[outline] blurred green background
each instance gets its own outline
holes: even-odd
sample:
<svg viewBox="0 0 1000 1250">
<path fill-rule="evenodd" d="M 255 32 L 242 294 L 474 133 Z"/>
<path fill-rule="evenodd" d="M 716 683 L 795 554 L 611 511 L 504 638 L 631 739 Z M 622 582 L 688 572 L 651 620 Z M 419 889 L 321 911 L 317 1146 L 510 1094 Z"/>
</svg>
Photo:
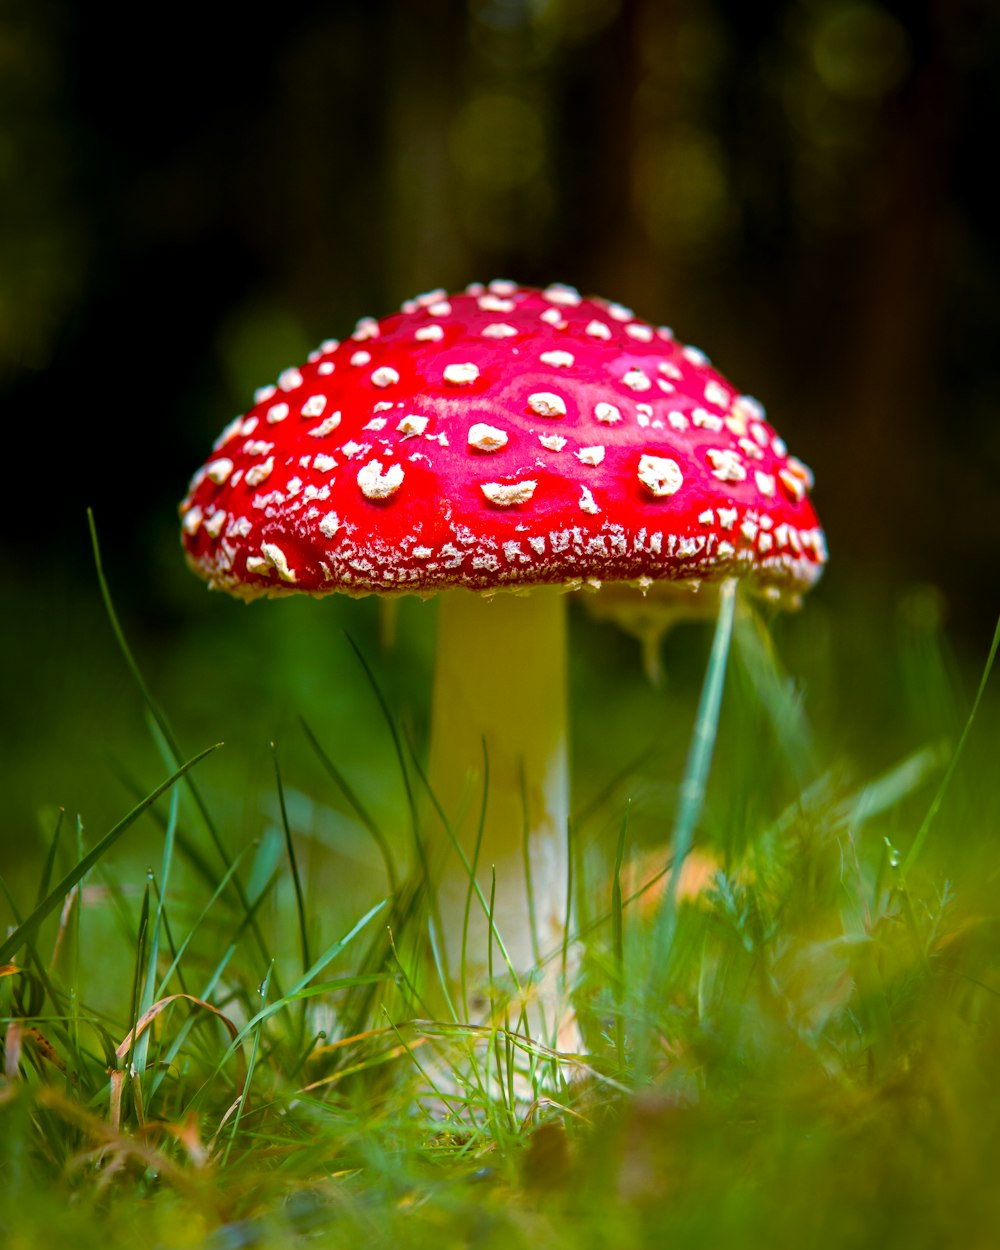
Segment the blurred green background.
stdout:
<svg viewBox="0 0 1000 1250">
<path fill-rule="evenodd" d="M 2 756 L 6 788 L 0 847 L 15 879 L 22 852 L 34 853 L 58 803 L 84 815 L 96 836 L 165 773 L 100 608 L 84 512 L 94 509 L 111 587 L 139 661 L 191 751 L 223 737 L 229 746 L 202 768 L 206 786 L 226 795 L 230 839 L 260 834 L 259 793 L 271 786 L 270 738 L 294 742 L 295 825 L 341 851 L 377 896 L 377 862 L 338 818 L 308 806 L 325 783 L 298 736 L 304 713 L 374 805 L 390 812 L 399 800 L 383 726 L 341 632 L 346 627 L 368 651 L 419 742 L 426 710 L 434 614 L 415 602 L 403 605 L 394 651 L 378 651 L 375 607 L 342 601 L 241 606 L 209 595 L 182 565 L 175 506 L 215 435 L 261 384 L 363 315 L 383 315 L 420 290 L 506 276 L 540 285 L 557 279 L 625 303 L 705 350 L 740 388 L 761 397 L 778 429 L 817 473 L 816 503 L 830 540 L 831 570 L 799 619 L 781 624 L 779 644 L 808 684 L 835 746 L 850 697 L 884 763 L 949 726 L 893 723 L 894 712 L 920 717 L 919 637 L 946 621 L 962 655 L 981 663 L 998 609 L 1000 428 L 997 412 L 1000 241 L 990 175 L 1000 123 L 1000 18 L 990 0 L 760 0 L 287 0 L 252 18 L 247 7 L 178 2 L 163 10 L 42 0 L 6 0 L 0 9 L 0 407 L 7 450 Z M 584 620 L 577 621 L 578 751 L 611 774 L 647 746 L 661 706 L 643 686 L 635 646 Z M 673 682 L 694 691 L 705 642 L 680 635 L 667 659 Z"/>
</svg>

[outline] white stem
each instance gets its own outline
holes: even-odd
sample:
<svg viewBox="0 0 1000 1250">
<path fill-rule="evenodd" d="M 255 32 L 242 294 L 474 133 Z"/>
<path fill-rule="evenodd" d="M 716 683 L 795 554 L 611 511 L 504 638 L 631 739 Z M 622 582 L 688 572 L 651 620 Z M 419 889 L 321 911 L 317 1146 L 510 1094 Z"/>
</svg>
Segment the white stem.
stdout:
<svg viewBox="0 0 1000 1250">
<path fill-rule="evenodd" d="M 483 743 L 488 756 L 489 784 L 476 875 L 486 900 L 490 898 L 491 870 L 497 872 L 494 923 L 519 979 L 535 965 L 533 930 L 542 956 L 561 948 L 567 928 L 568 800 L 566 713 L 566 595 L 545 586 L 524 597 L 501 593 L 488 600 L 473 592 L 454 590 L 440 596 L 429 771 L 431 787 L 470 863 L 474 857 L 483 798 Z M 442 839 L 438 896 L 448 966 L 454 980 L 459 980 L 469 879 L 458 854 Z M 486 984 L 490 932 L 481 904 L 472 897 L 464 971 L 470 993 L 480 993 Z M 552 1028 L 562 1014 L 555 1000 L 555 971 L 540 986 L 540 998 L 552 998 L 551 1010 L 532 1015 Z M 525 869 L 525 844 L 528 851 L 534 911 L 530 908 Z M 494 942 L 493 963 L 495 977 L 506 973 L 500 953 Z"/>
</svg>

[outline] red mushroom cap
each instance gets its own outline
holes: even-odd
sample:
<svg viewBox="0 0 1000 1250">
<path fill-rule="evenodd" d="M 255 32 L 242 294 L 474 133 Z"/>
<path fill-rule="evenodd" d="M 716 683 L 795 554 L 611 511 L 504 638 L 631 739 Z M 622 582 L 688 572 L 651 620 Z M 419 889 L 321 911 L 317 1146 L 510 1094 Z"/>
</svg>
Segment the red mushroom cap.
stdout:
<svg viewBox="0 0 1000 1250">
<path fill-rule="evenodd" d="M 826 557 L 823 534 L 808 496 L 812 474 L 788 452 L 756 401 L 740 394 L 701 354 L 617 305 L 559 285 L 540 291 L 496 281 L 454 296 L 430 292 L 379 323 L 366 317 L 345 343 L 326 342 L 299 368 L 290 368 L 223 432 L 181 506 L 183 541 L 189 563 L 210 585 L 247 598 L 289 592 L 430 592 L 457 585 L 485 591 L 544 583 L 699 581 L 737 574 L 773 596 L 793 599 L 817 579 Z"/>
</svg>

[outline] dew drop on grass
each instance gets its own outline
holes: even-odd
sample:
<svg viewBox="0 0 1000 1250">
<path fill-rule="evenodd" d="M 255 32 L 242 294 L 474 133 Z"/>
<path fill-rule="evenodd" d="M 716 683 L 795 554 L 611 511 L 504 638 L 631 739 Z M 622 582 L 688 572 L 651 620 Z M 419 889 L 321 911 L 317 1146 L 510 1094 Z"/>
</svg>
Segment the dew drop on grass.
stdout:
<svg viewBox="0 0 1000 1250">
<path fill-rule="evenodd" d="M 148 865 L 146 869 L 146 876 L 148 881 L 153 882 L 155 879 L 155 873 L 153 867 Z"/>
</svg>

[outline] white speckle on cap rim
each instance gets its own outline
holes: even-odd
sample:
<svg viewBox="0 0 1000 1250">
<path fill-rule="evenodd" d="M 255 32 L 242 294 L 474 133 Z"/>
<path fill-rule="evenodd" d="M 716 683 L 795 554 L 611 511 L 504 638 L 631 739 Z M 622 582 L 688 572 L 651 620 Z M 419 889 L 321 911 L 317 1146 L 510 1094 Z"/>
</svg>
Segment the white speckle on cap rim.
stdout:
<svg viewBox="0 0 1000 1250">
<path fill-rule="evenodd" d="M 737 452 L 730 449 L 709 449 L 706 453 L 706 457 L 714 477 L 721 481 L 728 482 L 740 482 L 746 480 L 747 472 Z"/>
<path fill-rule="evenodd" d="M 311 437 L 326 437 L 339 427 L 343 415 L 339 410 L 332 413 L 328 416 L 315 428 L 309 432 Z"/>
<path fill-rule="evenodd" d="M 234 468 L 234 462 L 227 457 L 221 457 L 206 464 L 205 471 L 206 475 L 217 485 L 222 485 L 228 479 Z"/>
<path fill-rule="evenodd" d="M 614 424 L 622 420 L 622 415 L 618 407 L 608 402 L 602 401 L 596 404 L 594 408 L 594 416 L 597 421 L 606 424 Z"/>
<path fill-rule="evenodd" d="M 477 302 L 480 310 L 488 312 L 501 313 L 508 313 L 514 311 L 516 305 L 512 300 L 499 297 L 493 294 L 485 294 L 479 298 Z"/>
<path fill-rule="evenodd" d="M 602 463 L 605 457 L 606 450 L 603 445 L 597 445 L 580 448 L 575 454 L 582 464 L 592 467 L 597 467 Z"/>
<path fill-rule="evenodd" d="M 542 363 L 551 367 L 558 368 L 566 368 L 571 367 L 574 363 L 574 357 L 572 353 L 564 350 L 549 350 L 541 353 L 539 358 Z"/>
<path fill-rule="evenodd" d="M 563 397 L 550 392 L 536 392 L 529 395 L 527 401 L 529 409 L 537 415 L 548 418 L 557 418 L 565 416 L 567 412 L 567 407 Z"/>
<path fill-rule="evenodd" d="M 682 355 L 691 363 L 697 366 L 707 366 L 710 362 L 708 356 L 698 348 L 691 346 L 685 346 L 682 350 Z"/>
<path fill-rule="evenodd" d="M 716 379 L 711 379 L 706 384 L 704 390 L 704 397 L 707 402 L 722 408 L 728 408 L 730 404 L 730 396 L 728 391 Z"/>
<path fill-rule="evenodd" d="M 203 512 L 200 506 L 194 505 L 186 510 L 183 516 L 182 523 L 182 527 L 189 535 L 194 536 L 202 523 L 203 517 Z"/>
<path fill-rule="evenodd" d="M 601 509 L 597 504 L 590 489 L 585 486 L 581 488 L 579 506 L 582 511 L 591 515 L 596 515 L 600 513 Z"/>
<path fill-rule="evenodd" d="M 640 458 L 637 476 L 641 484 L 652 494 L 657 497 L 667 497 L 676 493 L 683 484 L 683 476 L 677 462 L 672 459 L 645 454 Z"/>
<path fill-rule="evenodd" d="M 775 479 L 773 475 L 764 472 L 760 470 L 755 470 L 755 482 L 760 493 L 766 496 L 772 496 L 775 491 Z"/>
<path fill-rule="evenodd" d="M 227 424 L 220 434 L 215 440 L 213 444 L 213 450 L 218 450 L 238 434 L 242 432 L 243 420 L 241 416 L 238 416 Z"/>
<path fill-rule="evenodd" d="M 625 322 L 631 321 L 634 316 L 634 312 L 629 308 L 619 303 L 612 302 L 607 305 L 607 309 L 610 316 L 619 321 Z"/>
<path fill-rule="evenodd" d="M 358 485 L 367 499 L 379 500 L 387 498 L 396 492 L 403 482 L 404 474 L 402 467 L 397 464 L 390 465 L 383 473 L 382 461 L 372 460 L 360 469 L 357 475 Z"/>
<path fill-rule="evenodd" d="M 491 482 L 481 484 L 480 489 L 487 500 L 496 506 L 507 507 L 518 505 L 530 501 L 537 487 L 537 482 L 533 480 L 526 480 L 521 482 L 508 484 Z"/>
<path fill-rule="evenodd" d="M 284 402 L 279 402 L 269 408 L 266 414 L 266 419 L 268 423 L 275 424 L 280 422 L 288 417 L 290 409 L 288 404 Z"/>
<path fill-rule="evenodd" d="M 218 538 L 221 532 L 227 517 L 226 511 L 221 509 L 216 509 L 204 522 L 203 527 L 210 537 L 214 539 Z"/>
<path fill-rule="evenodd" d="M 633 367 L 624 374 L 621 381 L 630 389 L 636 392 L 643 392 L 649 390 L 651 386 L 650 380 L 643 370 L 637 367 Z"/>
<path fill-rule="evenodd" d="M 777 474 L 781 482 L 785 487 L 794 502 L 799 502 L 804 496 L 806 492 L 806 486 L 800 477 L 790 471 L 786 468 L 781 468 Z"/>
<path fill-rule="evenodd" d="M 484 423 L 476 423 L 469 428 L 467 439 L 469 447 L 480 451 L 489 452 L 497 451 L 507 445 L 508 439 L 508 434 L 497 428 Z"/>
<path fill-rule="evenodd" d="M 564 328 L 567 324 L 558 308 L 549 308 L 540 313 L 540 319 L 547 324 L 556 328 Z"/>
<path fill-rule="evenodd" d="M 612 336 L 612 332 L 610 328 L 607 324 L 596 319 L 592 319 L 585 328 L 585 333 L 589 336 L 605 341 L 610 340 Z"/>
<path fill-rule="evenodd" d="M 762 460 L 764 455 L 763 452 L 756 442 L 749 438 L 745 437 L 741 437 L 738 441 L 738 445 L 745 455 L 752 459 Z"/>
<path fill-rule="evenodd" d="M 252 466 L 246 471 L 245 480 L 248 486 L 255 487 L 262 483 L 272 473 L 274 466 L 274 456 L 269 456 L 266 460 L 259 464 Z"/>
<path fill-rule="evenodd" d="M 557 283 L 550 285 L 543 290 L 542 294 L 545 299 L 554 304 L 567 307 L 576 307 L 581 301 L 581 297 L 577 289 L 565 284 Z"/>
<path fill-rule="evenodd" d="M 407 414 L 397 423 L 396 430 L 401 433 L 407 438 L 422 435 L 425 431 L 429 422 L 429 418 L 423 415 Z"/>
<path fill-rule="evenodd" d="M 286 555 L 277 544 L 265 542 L 260 545 L 264 560 L 277 571 L 282 580 L 295 583 L 296 579 L 294 572 L 289 567 Z"/>
<path fill-rule="evenodd" d="M 319 525 L 320 532 L 328 539 L 333 539 L 336 534 L 343 526 L 336 512 L 329 512 L 321 518 Z"/>
<path fill-rule="evenodd" d="M 301 416 L 305 418 L 312 418 L 321 416 L 326 406 L 327 400 L 326 396 L 320 394 L 316 394 L 309 397 L 302 406 L 300 410 Z"/>
<path fill-rule="evenodd" d="M 399 382 L 400 378 L 398 371 L 390 366 L 382 366 L 375 369 L 371 376 L 371 380 L 374 385 L 380 388 L 385 388 L 394 385 Z"/>
<path fill-rule="evenodd" d="M 416 329 L 414 336 L 417 341 L 424 341 L 437 342 L 442 340 L 444 336 L 444 329 L 439 325 L 426 325 Z"/>
<path fill-rule="evenodd" d="M 323 376 L 327 376 L 331 374 L 335 371 L 335 366 L 333 361 L 322 361 L 317 368 L 317 373 Z"/>
<path fill-rule="evenodd" d="M 355 330 L 351 337 L 357 341 L 361 341 L 379 337 L 380 329 L 377 320 L 371 317 L 362 317 L 356 324 Z"/>
<path fill-rule="evenodd" d="M 545 449 L 559 453 L 566 445 L 568 439 L 558 434 L 538 435 L 539 442 Z"/>
<path fill-rule="evenodd" d="M 263 403 L 273 397 L 277 390 L 276 386 L 272 384 L 269 384 L 256 388 L 254 392 L 254 400 L 255 404 Z"/>
<path fill-rule="evenodd" d="M 476 381 L 480 375 L 479 367 L 470 362 L 461 362 L 447 365 L 443 372 L 444 381 L 450 385 L 461 386 L 470 384 Z"/>
<path fill-rule="evenodd" d="M 351 355 L 350 360 L 351 366 L 360 367 L 369 364 L 372 358 L 370 352 L 363 350 L 358 350 Z"/>
<path fill-rule="evenodd" d="M 284 392 L 289 392 L 300 387 L 303 383 L 303 378 L 301 372 L 296 368 L 292 367 L 285 370 L 278 376 L 278 385 Z"/>
<path fill-rule="evenodd" d="M 491 323 L 482 329 L 481 334 L 485 337 L 498 339 L 502 338 L 515 337 L 518 333 L 517 328 L 507 323 Z"/>
<path fill-rule="evenodd" d="M 653 328 L 649 325 L 641 322 L 633 322 L 625 326 L 625 332 L 634 339 L 641 342 L 648 343 L 652 341 L 654 336 Z"/>
<path fill-rule="evenodd" d="M 814 480 L 812 472 L 809 467 L 796 457 L 789 455 L 786 466 L 789 472 L 800 478 L 808 489 L 812 488 L 814 484 Z"/>
<path fill-rule="evenodd" d="M 705 408 L 697 407 L 691 411 L 691 420 L 693 425 L 697 428 L 705 429 L 711 432 L 719 432 L 723 427 L 723 422 L 722 418 L 714 414 L 709 413 Z"/>
<path fill-rule="evenodd" d="M 452 311 L 452 305 L 446 300 L 439 300 L 432 303 L 427 306 L 427 312 L 431 315 L 437 317 L 449 316 Z"/>
</svg>

